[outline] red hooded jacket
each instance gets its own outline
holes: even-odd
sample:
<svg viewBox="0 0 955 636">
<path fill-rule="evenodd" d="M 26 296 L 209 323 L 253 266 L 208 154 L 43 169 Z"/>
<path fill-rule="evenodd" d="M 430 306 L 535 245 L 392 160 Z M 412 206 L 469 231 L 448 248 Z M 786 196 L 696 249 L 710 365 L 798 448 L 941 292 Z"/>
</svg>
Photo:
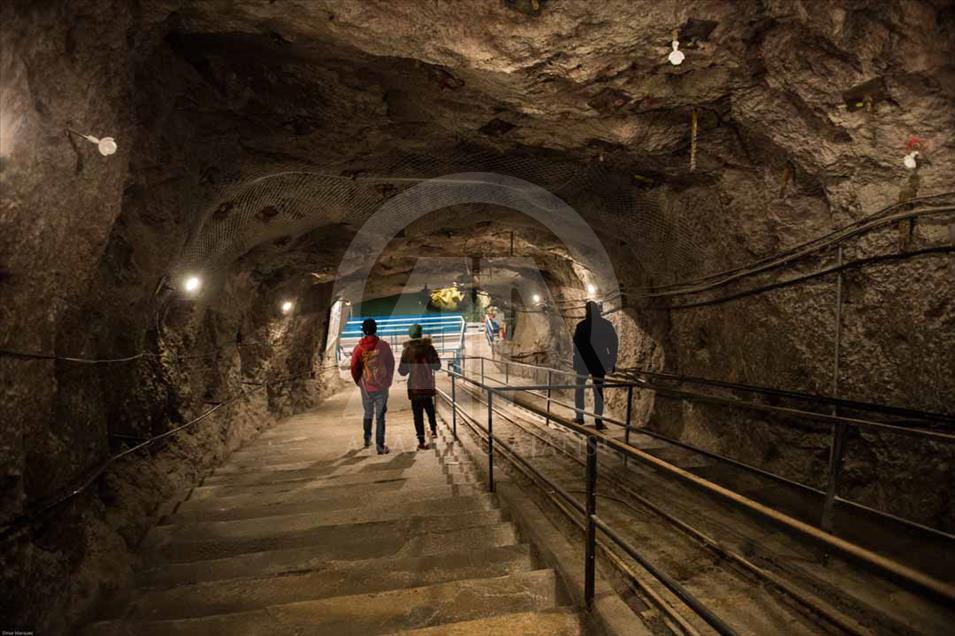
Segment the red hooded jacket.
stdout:
<svg viewBox="0 0 955 636">
<path fill-rule="evenodd" d="M 375 392 L 388 389 L 392 385 L 395 363 L 390 344 L 374 335 L 365 335 L 354 348 L 351 359 L 351 374 L 355 383 L 362 387 L 368 392 Z"/>
</svg>

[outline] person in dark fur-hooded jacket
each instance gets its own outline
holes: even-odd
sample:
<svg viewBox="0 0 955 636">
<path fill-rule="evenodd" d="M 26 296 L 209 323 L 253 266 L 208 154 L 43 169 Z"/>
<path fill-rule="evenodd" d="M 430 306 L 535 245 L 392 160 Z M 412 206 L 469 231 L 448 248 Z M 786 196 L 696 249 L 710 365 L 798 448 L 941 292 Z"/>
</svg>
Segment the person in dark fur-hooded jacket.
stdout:
<svg viewBox="0 0 955 636">
<path fill-rule="evenodd" d="M 429 445 L 425 442 L 424 423 L 424 413 L 427 413 L 432 437 L 436 436 L 436 421 L 434 399 L 436 393 L 434 373 L 441 365 L 439 356 L 432 343 L 430 338 L 422 338 L 422 325 L 414 324 L 409 329 L 410 340 L 404 343 L 398 373 L 402 376 L 408 376 L 408 396 L 411 402 L 415 429 L 419 444 L 418 448 L 422 450 L 428 449 Z"/>
</svg>

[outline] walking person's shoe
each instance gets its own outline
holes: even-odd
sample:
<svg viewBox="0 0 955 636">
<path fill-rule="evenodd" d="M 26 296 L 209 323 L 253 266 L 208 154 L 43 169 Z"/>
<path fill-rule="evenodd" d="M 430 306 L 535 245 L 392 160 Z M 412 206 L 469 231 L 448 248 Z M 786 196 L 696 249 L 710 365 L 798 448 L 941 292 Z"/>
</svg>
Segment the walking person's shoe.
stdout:
<svg viewBox="0 0 955 636">
<path fill-rule="evenodd" d="M 595 429 L 599 431 L 600 431 L 606 430 L 607 427 L 602 422 L 599 422 L 595 423 Z"/>
<path fill-rule="evenodd" d="M 574 423 L 580 425 L 584 425 L 584 421 L 583 418 L 575 418 L 574 421 Z"/>
<path fill-rule="evenodd" d="M 437 438 L 438 435 L 436 429 L 431 429 L 430 433 L 432 439 Z"/>
<path fill-rule="evenodd" d="M 367 436 L 364 440 L 364 448 L 368 449 L 371 445 L 371 439 L 368 437 Z"/>
<path fill-rule="evenodd" d="M 390 451 L 389 447 L 385 446 L 384 446 L 377 448 L 377 452 L 379 455 L 388 454 Z"/>
<path fill-rule="evenodd" d="M 417 448 L 419 450 L 428 450 L 430 449 L 430 445 L 422 439 L 420 439 Z"/>
</svg>

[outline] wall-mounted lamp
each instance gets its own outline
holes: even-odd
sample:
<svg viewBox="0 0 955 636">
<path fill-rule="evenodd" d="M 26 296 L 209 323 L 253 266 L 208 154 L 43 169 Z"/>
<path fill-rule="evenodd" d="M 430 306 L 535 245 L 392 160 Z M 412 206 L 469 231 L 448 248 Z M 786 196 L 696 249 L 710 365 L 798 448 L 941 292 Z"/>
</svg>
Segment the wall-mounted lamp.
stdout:
<svg viewBox="0 0 955 636">
<path fill-rule="evenodd" d="M 289 300 L 285 300 L 281 305 L 281 309 L 282 313 L 287 315 L 291 312 L 294 307 L 294 303 Z"/>
<path fill-rule="evenodd" d="M 679 42 L 675 31 L 671 46 L 672 50 L 667 58 L 671 65 L 677 66 L 682 64 L 685 58 L 685 54 L 679 50 Z"/>
<path fill-rule="evenodd" d="M 535 303 L 540 303 L 541 301 L 541 296 L 538 294 L 534 294 L 532 297 L 532 301 Z"/>
<path fill-rule="evenodd" d="M 101 155 L 108 156 L 116 153 L 118 147 L 116 141 L 111 137 L 98 138 L 92 135 L 86 135 L 72 129 L 66 129 L 71 133 L 80 137 L 96 145 Z"/>
<path fill-rule="evenodd" d="M 592 284 L 587 284 L 586 290 L 587 289 L 588 296 L 594 296 L 597 292 L 597 288 Z"/>
</svg>

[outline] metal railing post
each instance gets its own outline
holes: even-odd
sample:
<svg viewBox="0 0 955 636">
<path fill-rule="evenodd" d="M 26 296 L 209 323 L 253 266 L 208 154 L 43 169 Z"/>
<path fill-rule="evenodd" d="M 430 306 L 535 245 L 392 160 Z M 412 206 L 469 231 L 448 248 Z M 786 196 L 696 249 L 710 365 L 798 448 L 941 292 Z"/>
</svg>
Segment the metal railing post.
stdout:
<svg viewBox="0 0 955 636">
<path fill-rule="evenodd" d="M 509 362 L 505 360 L 503 360 L 504 365 L 505 377 L 505 385 L 509 383 Z"/>
<path fill-rule="evenodd" d="M 625 443 L 628 447 L 630 444 L 631 421 L 632 413 L 632 408 L 633 386 L 631 383 L 627 389 L 627 403 L 626 408 L 625 431 Z M 624 464 L 628 465 L 628 456 L 624 454 Z"/>
<path fill-rule="evenodd" d="M 546 417 L 546 422 L 549 426 L 550 422 L 550 413 L 551 407 L 552 391 L 551 387 L 553 383 L 552 380 L 552 370 L 548 370 L 547 390 Z"/>
<path fill-rule="evenodd" d="M 456 427 L 457 421 L 456 386 L 456 378 L 453 374 L 451 377 L 451 392 L 452 414 L 452 431 L 453 437 L 456 441 L 457 439 Z"/>
<path fill-rule="evenodd" d="M 831 531 L 832 527 L 834 501 L 837 495 L 838 480 L 841 471 L 847 428 L 845 423 L 840 422 L 832 424 L 830 454 L 828 468 L 828 479 L 820 526 L 823 530 Z M 839 373 L 844 278 L 841 269 L 837 275 L 835 317 L 834 351 L 833 366 L 832 391 L 833 397 L 838 397 L 839 385 Z M 843 247 L 839 245 L 837 253 L 837 266 L 841 266 L 843 262 Z M 832 407 L 832 415 L 838 415 L 838 407 Z"/>
<path fill-rule="evenodd" d="M 488 442 L 488 486 L 489 492 L 494 492 L 494 466 L 493 443 L 494 439 L 493 434 L 493 418 L 492 401 L 493 393 L 489 388 L 487 389 L 487 420 Z"/>
<path fill-rule="evenodd" d="M 587 435 L 586 485 L 586 509 L 587 523 L 586 527 L 585 580 L 585 588 L 584 593 L 586 605 L 588 609 L 592 607 L 595 591 L 596 523 L 595 525 L 596 504 L 597 456 L 597 441 L 595 435 Z"/>
<path fill-rule="evenodd" d="M 480 358 L 481 362 L 481 384 L 486 384 L 485 377 L 485 359 L 483 356 Z"/>
</svg>

